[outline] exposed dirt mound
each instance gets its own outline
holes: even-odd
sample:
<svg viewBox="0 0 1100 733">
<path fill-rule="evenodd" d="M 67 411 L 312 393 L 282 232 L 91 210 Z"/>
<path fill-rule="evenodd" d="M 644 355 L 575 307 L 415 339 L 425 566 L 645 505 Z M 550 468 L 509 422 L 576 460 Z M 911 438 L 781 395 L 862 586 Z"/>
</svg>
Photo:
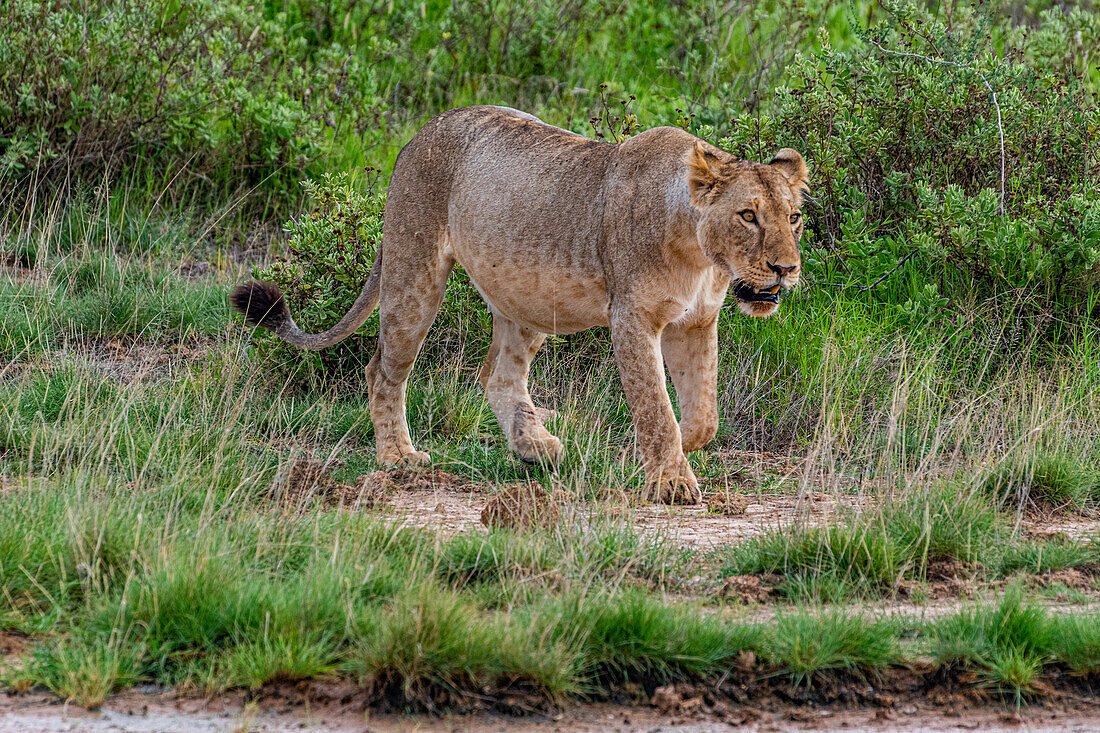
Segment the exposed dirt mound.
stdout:
<svg viewBox="0 0 1100 733">
<path fill-rule="evenodd" d="M 1062 587 L 1073 590 L 1094 590 L 1100 583 L 1100 565 L 1093 563 L 1088 563 L 1077 567 L 1048 572 L 1035 578 L 1036 585 L 1045 588 L 1055 588 Z"/>
<path fill-rule="evenodd" d="M 294 459 L 279 475 L 272 488 L 272 496 L 284 509 L 300 511 L 309 506 L 313 500 L 320 500 L 325 506 L 358 509 L 372 508 L 383 503 L 388 489 L 385 483 L 376 477 L 377 472 L 360 476 L 353 486 L 334 480 L 332 471 L 342 466 L 344 462 L 337 460 L 322 460 L 302 457 Z"/>
<path fill-rule="evenodd" d="M 391 488 L 382 471 L 358 476 L 355 483 L 355 491 L 357 492 L 356 507 L 361 508 L 373 508 L 384 504 Z"/>
<path fill-rule="evenodd" d="M 331 471 L 342 466 L 344 462 L 336 460 L 323 460 L 301 457 L 292 460 L 278 475 L 272 487 L 272 497 L 284 508 L 290 510 L 301 510 L 310 505 L 312 499 L 319 499 L 327 505 L 337 505 L 354 504 L 358 494 L 357 488 L 335 481 L 331 475 Z"/>
<path fill-rule="evenodd" d="M 561 517 L 560 503 L 563 497 L 558 496 L 562 491 L 551 495 L 538 483 L 525 484 L 517 484 L 505 486 L 498 495 L 491 498 L 481 513 L 481 524 L 491 528 L 530 528 L 538 526 L 549 528 L 557 525 Z"/>
<path fill-rule="evenodd" d="M 704 500 L 707 506 L 708 513 L 726 516 L 737 516 L 745 514 L 749 503 L 747 497 L 743 495 L 726 491 L 720 491 L 704 496 Z"/>
<path fill-rule="evenodd" d="M 702 711 L 705 706 L 705 699 L 700 695 L 694 695 L 687 697 L 674 686 L 670 685 L 657 688 L 651 700 L 651 705 L 664 715 L 690 715 Z"/>
<path fill-rule="evenodd" d="M 982 572 L 985 568 L 979 563 L 954 560 L 936 560 L 928 563 L 926 574 L 929 580 L 938 581 L 947 581 L 966 578 L 972 578 Z"/>
<path fill-rule="evenodd" d="M 775 585 L 779 580 L 778 576 L 744 575 L 734 575 L 724 579 L 719 593 L 720 597 L 746 604 L 765 602 L 773 598 Z"/>
</svg>

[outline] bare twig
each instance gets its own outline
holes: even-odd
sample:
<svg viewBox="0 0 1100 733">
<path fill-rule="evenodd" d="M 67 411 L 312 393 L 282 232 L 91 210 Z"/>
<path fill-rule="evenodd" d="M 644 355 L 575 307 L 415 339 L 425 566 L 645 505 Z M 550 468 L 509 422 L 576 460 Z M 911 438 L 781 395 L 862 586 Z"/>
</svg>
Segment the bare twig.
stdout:
<svg viewBox="0 0 1100 733">
<path fill-rule="evenodd" d="M 991 96 L 993 105 L 996 110 L 1000 149 L 1000 197 L 999 212 L 1003 217 L 1004 207 L 1006 172 L 1006 162 L 1004 136 L 1001 109 L 998 101 L 996 92 L 985 76 L 975 67 L 966 66 L 949 60 L 933 58 L 919 54 L 895 51 L 884 47 L 871 36 L 870 42 L 882 52 L 900 57 L 914 58 L 936 64 L 954 67 L 960 69 L 973 71 L 980 79 Z"/>
<path fill-rule="evenodd" d="M 814 285 L 836 287 L 841 289 L 854 288 L 861 293 L 868 291 L 882 282 L 888 277 L 900 268 L 911 258 L 916 254 L 917 250 L 913 249 L 906 254 L 896 265 L 869 285 L 864 286 L 857 283 L 811 283 Z"/>
</svg>

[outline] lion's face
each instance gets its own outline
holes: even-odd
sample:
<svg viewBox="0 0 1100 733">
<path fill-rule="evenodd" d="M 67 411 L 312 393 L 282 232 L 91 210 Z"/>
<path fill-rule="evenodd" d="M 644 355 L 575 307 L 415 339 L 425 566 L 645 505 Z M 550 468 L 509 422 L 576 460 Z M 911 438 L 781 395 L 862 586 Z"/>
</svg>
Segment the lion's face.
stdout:
<svg viewBox="0 0 1100 733">
<path fill-rule="evenodd" d="M 781 149 L 768 165 L 723 158 L 698 144 L 687 156 L 688 180 L 692 203 L 703 215 L 697 230 L 700 245 L 708 258 L 729 275 L 741 311 L 749 316 L 765 317 L 777 312 L 780 292 L 797 286 L 801 272 L 799 242 L 802 234 L 801 193 L 807 182 L 807 169 L 800 154 L 790 149 Z"/>
</svg>

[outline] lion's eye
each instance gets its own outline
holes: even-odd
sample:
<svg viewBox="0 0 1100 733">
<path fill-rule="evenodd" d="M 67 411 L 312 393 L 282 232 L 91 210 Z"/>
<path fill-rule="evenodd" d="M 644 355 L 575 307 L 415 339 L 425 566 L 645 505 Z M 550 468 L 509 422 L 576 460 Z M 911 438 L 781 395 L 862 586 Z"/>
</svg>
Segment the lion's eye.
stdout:
<svg viewBox="0 0 1100 733">
<path fill-rule="evenodd" d="M 747 222 L 752 223 L 756 223 L 756 217 L 755 213 L 751 210 L 744 210 L 740 212 L 740 216 Z"/>
<path fill-rule="evenodd" d="M 793 225 L 797 224 L 801 218 L 801 213 L 796 212 L 791 214 L 789 218 L 790 223 Z"/>
</svg>

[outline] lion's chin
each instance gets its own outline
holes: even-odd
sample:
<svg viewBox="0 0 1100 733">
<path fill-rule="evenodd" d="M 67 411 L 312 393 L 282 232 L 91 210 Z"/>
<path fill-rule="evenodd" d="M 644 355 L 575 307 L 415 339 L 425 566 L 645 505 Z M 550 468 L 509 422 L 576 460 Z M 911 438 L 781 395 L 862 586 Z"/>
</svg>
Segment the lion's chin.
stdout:
<svg viewBox="0 0 1100 733">
<path fill-rule="evenodd" d="M 747 316 L 758 318 L 765 318 L 774 314 L 778 311 L 779 307 L 778 303 L 774 303 L 763 301 L 755 301 L 749 302 L 738 300 L 737 304 L 741 313 Z"/>
</svg>

